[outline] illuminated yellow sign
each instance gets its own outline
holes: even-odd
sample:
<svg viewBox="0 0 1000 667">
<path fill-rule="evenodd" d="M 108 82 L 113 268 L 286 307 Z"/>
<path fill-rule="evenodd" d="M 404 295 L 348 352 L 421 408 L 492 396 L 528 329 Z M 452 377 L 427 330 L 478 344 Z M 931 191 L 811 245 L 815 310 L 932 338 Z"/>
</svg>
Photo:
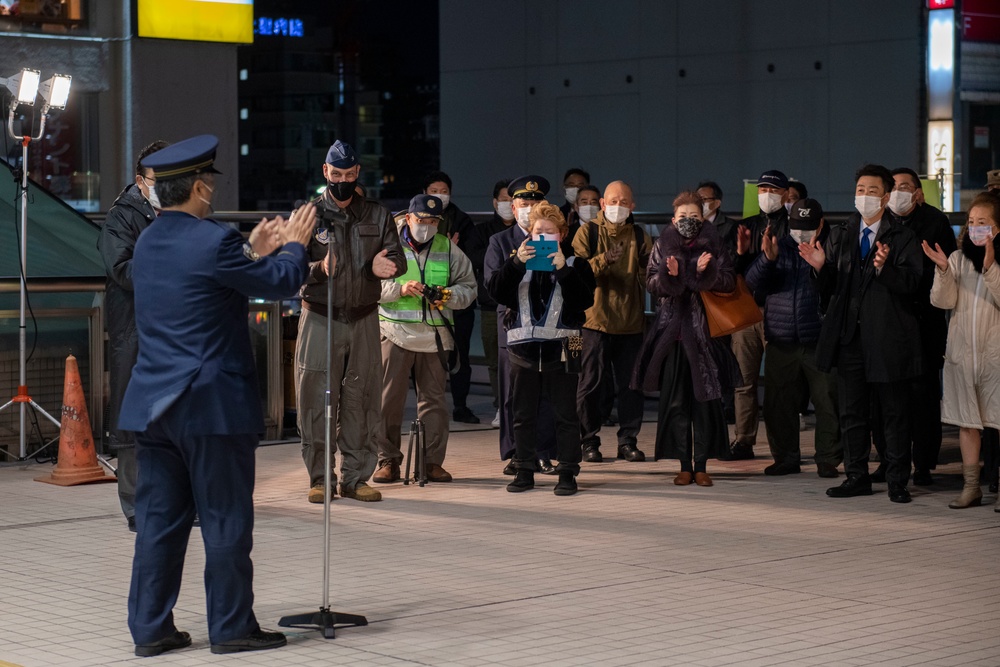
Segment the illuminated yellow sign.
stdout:
<svg viewBox="0 0 1000 667">
<path fill-rule="evenodd" d="M 252 43 L 254 25 L 253 0 L 138 0 L 138 36 L 143 37 L 200 41 Z"/>
</svg>

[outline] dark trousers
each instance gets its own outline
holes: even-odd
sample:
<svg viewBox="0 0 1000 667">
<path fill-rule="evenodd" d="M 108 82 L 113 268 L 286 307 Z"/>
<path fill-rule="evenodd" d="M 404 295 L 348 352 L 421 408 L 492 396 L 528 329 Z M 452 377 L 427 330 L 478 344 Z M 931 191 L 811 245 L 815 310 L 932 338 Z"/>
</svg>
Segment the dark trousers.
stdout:
<svg viewBox="0 0 1000 667">
<path fill-rule="evenodd" d="M 909 380 L 883 383 L 867 381 L 860 333 L 856 333 L 851 343 L 840 346 L 837 367 L 838 398 L 845 473 L 849 476 L 867 476 L 871 443 L 870 432 L 879 426 L 885 435 L 886 444 L 885 455 L 887 482 L 906 485 L 910 474 L 910 421 Z M 881 407 L 878 426 L 872 427 L 871 417 L 873 396 Z"/>
<path fill-rule="evenodd" d="M 578 375 L 560 370 L 539 371 L 535 368 L 526 368 L 512 362 L 511 371 L 513 414 L 513 429 L 516 448 L 514 459 L 518 469 L 535 470 L 538 456 L 538 420 L 542 396 L 547 396 L 554 415 L 558 470 L 579 472 L 582 453 L 579 444 L 579 420 L 576 407 L 576 400 L 578 385 Z"/>
<path fill-rule="evenodd" d="M 116 451 L 117 464 L 116 468 L 117 486 L 120 504 L 126 519 L 135 516 L 135 501 L 137 472 L 136 467 L 136 455 L 134 445 L 120 446 Z"/>
<path fill-rule="evenodd" d="M 475 314 L 476 310 L 474 306 L 461 310 L 453 311 L 454 317 L 454 337 L 460 363 L 460 368 L 456 373 L 450 376 L 450 388 L 455 409 L 467 407 L 467 398 L 470 390 L 471 378 L 471 367 L 469 359 L 471 339 L 475 323 Z"/>
<path fill-rule="evenodd" d="M 515 442 L 513 428 L 513 415 L 511 393 L 511 365 L 508 348 L 504 347 L 499 349 L 498 362 L 498 377 L 500 424 L 499 435 L 500 459 L 504 460 L 512 458 L 515 452 Z M 549 398 L 543 395 L 539 401 L 537 421 L 537 449 L 539 458 L 552 459 L 556 453 L 555 420 Z M 497 326 L 503 327 L 502 319 Z"/>
<path fill-rule="evenodd" d="M 480 310 L 480 324 L 482 344 L 492 392 L 494 408 L 499 408 L 498 365 L 498 358 L 499 354 L 497 324 L 497 314 L 495 309 L 485 310 Z"/>
<path fill-rule="evenodd" d="M 717 458 L 728 449 L 728 431 L 720 398 L 702 402 L 695 399 L 690 365 L 683 348 L 679 342 L 675 342 L 666 356 L 662 372 L 655 451 L 656 458 L 676 458 L 684 463 L 692 461 L 701 465 L 710 458 Z"/>
<path fill-rule="evenodd" d="M 912 380 L 910 384 L 911 405 L 908 412 L 911 418 L 912 456 L 913 467 L 918 470 L 931 470 L 936 468 L 942 442 L 941 405 L 941 390 L 940 369 L 936 369 Z M 872 428 L 874 445 L 881 460 L 885 460 L 886 445 L 884 432 L 880 425 L 881 406 L 877 397 L 873 401 L 873 411 Z"/>
<path fill-rule="evenodd" d="M 199 516 L 206 557 L 204 576 L 210 641 L 214 644 L 246 636 L 259 628 L 253 609 L 251 548 L 254 518 L 253 499 L 257 435 L 181 436 L 179 431 L 163 420 L 152 423 L 147 431 L 137 435 L 136 540 L 128 605 L 130 630 L 136 645 L 157 642 L 175 631 L 172 611 L 179 593 L 188 540 L 196 510 Z"/>
<path fill-rule="evenodd" d="M 629 388 L 630 379 L 642 341 L 642 334 L 609 334 L 589 329 L 582 329 L 583 347 L 577 400 L 579 409 L 581 442 L 584 447 L 600 445 L 599 433 L 606 415 L 604 402 L 609 381 L 607 371 L 609 366 L 618 387 L 618 445 L 635 445 L 642 423 L 644 398 L 642 392 Z"/>
<path fill-rule="evenodd" d="M 816 419 L 815 442 L 815 462 L 837 466 L 843 459 L 838 420 L 836 380 L 834 374 L 821 372 L 815 364 L 815 344 L 809 346 L 772 341 L 767 345 L 764 376 L 764 417 L 771 454 L 776 463 L 799 463 L 801 458 L 799 419 L 803 396 L 812 395 Z"/>
</svg>

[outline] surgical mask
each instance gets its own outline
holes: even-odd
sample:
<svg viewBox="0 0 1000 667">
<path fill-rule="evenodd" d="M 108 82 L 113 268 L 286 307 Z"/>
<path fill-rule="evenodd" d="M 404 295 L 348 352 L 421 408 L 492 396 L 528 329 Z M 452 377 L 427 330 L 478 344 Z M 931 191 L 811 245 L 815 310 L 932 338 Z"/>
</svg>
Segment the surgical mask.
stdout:
<svg viewBox="0 0 1000 667">
<path fill-rule="evenodd" d="M 612 224 L 621 224 L 626 222 L 631 211 L 628 207 L 617 205 L 610 205 L 605 208 L 605 219 Z"/>
<path fill-rule="evenodd" d="M 530 207 L 522 207 L 517 209 L 516 216 L 517 223 L 523 230 L 527 231 L 530 226 L 529 218 L 530 214 Z"/>
<path fill-rule="evenodd" d="M 147 198 L 150 204 L 156 209 L 160 209 L 162 208 L 157 194 L 155 190 L 155 184 L 148 187 L 149 194 Z"/>
<path fill-rule="evenodd" d="M 437 224 L 413 224 L 409 226 L 410 234 L 414 241 L 419 244 L 425 243 L 431 240 L 437 232 L 438 226 Z"/>
<path fill-rule="evenodd" d="M 703 202 L 702 207 L 703 217 L 709 217 L 712 213 L 711 205 L 707 202 Z"/>
<path fill-rule="evenodd" d="M 815 230 L 796 229 L 790 229 L 789 234 L 796 244 L 811 243 L 812 239 L 815 234 Z"/>
<path fill-rule="evenodd" d="M 758 202 L 760 210 L 766 214 L 770 214 L 779 210 L 782 205 L 782 195 L 777 193 L 763 192 L 758 194 Z"/>
<path fill-rule="evenodd" d="M 514 219 L 514 215 L 511 201 L 498 201 L 496 210 L 499 216 L 506 221 L 510 221 Z"/>
<path fill-rule="evenodd" d="M 210 213 L 214 213 L 214 208 L 211 201 L 205 199 L 199 196 L 198 195 L 199 200 L 203 203 L 207 205 L 209 208 Z M 209 187 L 206 183 L 206 186 L 209 190 L 210 194 L 214 192 L 214 188 Z"/>
<path fill-rule="evenodd" d="M 876 215 L 882 206 L 880 197 L 868 195 L 857 195 L 855 198 L 855 208 L 860 213 L 863 218 L 870 219 Z"/>
<path fill-rule="evenodd" d="M 913 193 L 895 190 L 890 193 L 888 206 L 892 212 L 898 215 L 902 215 L 911 209 L 913 201 Z"/>
<path fill-rule="evenodd" d="M 428 193 L 440 200 L 442 204 L 442 209 L 447 208 L 450 202 L 450 194 L 436 193 Z"/>
<path fill-rule="evenodd" d="M 703 224 L 703 221 L 695 218 L 686 217 L 678 219 L 675 223 L 677 229 L 681 236 L 687 239 L 691 239 L 698 235 Z"/>
<path fill-rule="evenodd" d="M 967 234 L 971 242 L 977 246 L 985 246 L 992 237 L 993 233 L 992 227 L 989 225 L 969 225 L 967 228 Z"/>
<path fill-rule="evenodd" d="M 565 187 L 564 192 L 565 200 L 571 204 L 575 204 L 578 196 L 579 191 L 579 187 Z"/>
<path fill-rule="evenodd" d="M 792 202 L 785 202 L 784 205 L 786 212 L 790 213 L 791 208 L 792 206 Z"/>
<path fill-rule="evenodd" d="M 599 209 L 597 205 L 583 205 L 578 208 L 578 214 L 581 220 L 588 222 L 593 220 L 597 217 L 597 213 Z"/>
<path fill-rule="evenodd" d="M 356 181 L 343 181 L 338 183 L 328 182 L 328 190 L 333 198 L 338 201 L 345 201 L 349 200 L 354 196 Z"/>
</svg>

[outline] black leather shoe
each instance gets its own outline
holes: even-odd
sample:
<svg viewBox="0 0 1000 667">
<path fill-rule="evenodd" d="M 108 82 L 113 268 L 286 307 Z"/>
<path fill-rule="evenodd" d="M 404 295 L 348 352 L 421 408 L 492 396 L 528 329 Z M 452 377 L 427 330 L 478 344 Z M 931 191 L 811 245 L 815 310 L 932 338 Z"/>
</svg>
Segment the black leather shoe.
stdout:
<svg viewBox="0 0 1000 667">
<path fill-rule="evenodd" d="M 560 496 L 567 496 L 577 493 L 578 489 L 574 473 L 567 471 L 559 471 L 559 479 L 554 489 L 554 494 Z"/>
<path fill-rule="evenodd" d="M 134 533 L 137 532 L 136 524 L 136 520 L 134 516 L 128 516 L 127 519 L 127 527 L 129 531 Z"/>
<path fill-rule="evenodd" d="M 909 503 L 912 499 L 910 493 L 904 485 L 890 483 L 888 493 L 890 501 L 897 503 Z"/>
<path fill-rule="evenodd" d="M 192 642 L 188 632 L 175 631 L 174 633 L 154 643 L 135 646 L 135 655 L 142 657 L 149 657 L 158 655 L 173 650 L 190 646 Z"/>
<path fill-rule="evenodd" d="M 603 462 L 603 456 L 598 446 L 594 445 L 584 446 L 582 454 L 584 462 L 597 463 Z"/>
<path fill-rule="evenodd" d="M 874 471 L 870 475 L 870 479 L 872 483 L 882 483 L 886 482 L 885 466 L 880 463 Z"/>
<path fill-rule="evenodd" d="M 507 485 L 506 490 L 509 492 L 516 493 L 526 491 L 534 488 L 534 471 L 519 469 L 516 473 L 515 479 Z"/>
<path fill-rule="evenodd" d="M 817 464 L 817 473 L 820 478 L 836 478 L 840 475 L 835 465 L 825 463 Z"/>
<path fill-rule="evenodd" d="M 517 473 L 517 469 L 512 459 L 506 465 L 503 470 L 503 475 L 513 476 Z"/>
<path fill-rule="evenodd" d="M 455 408 L 453 412 L 453 421 L 461 423 L 472 424 L 479 424 L 480 420 L 469 408 L 465 407 Z"/>
<path fill-rule="evenodd" d="M 549 475 L 553 475 L 557 473 L 555 467 L 549 459 L 545 458 L 539 458 L 537 462 L 538 471 L 542 474 Z"/>
<path fill-rule="evenodd" d="M 766 467 L 763 472 L 768 476 L 780 476 L 800 473 L 801 469 L 800 464 L 788 461 L 784 462 L 776 463 Z"/>
<path fill-rule="evenodd" d="M 922 469 L 915 469 L 912 478 L 914 486 L 929 486 L 933 484 L 933 479 L 930 470 Z"/>
<path fill-rule="evenodd" d="M 829 497 L 838 498 L 844 498 L 862 496 L 871 496 L 873 493 L 870 480 L 868 476 L 849 476 L 840 486 L 828 488 L 826 493 Z"/>
<path fill-rule="evenodd" d="M 220 654 L 250 651 L 265 650 L 285 646 L 287 642 L 285 635 L 279 632 L 271 632 L 259 629 L 242 638 L 211 645 L 211 653 Z"/>
<path fill-rule="evenodd" d="M 625 444 L 618 447 L 618 458 L 630 462 L 645 462 L 645 454 L 633 444 Z"/>
<path fill-rule="evenodd" d="M 726 455 L 722 460 L 730 461 L 745 460 L 751 460 L 755 458 L 752 445 L 748 445 L 735 440 L 730 446 L 729 452 Z"/>
</svg>

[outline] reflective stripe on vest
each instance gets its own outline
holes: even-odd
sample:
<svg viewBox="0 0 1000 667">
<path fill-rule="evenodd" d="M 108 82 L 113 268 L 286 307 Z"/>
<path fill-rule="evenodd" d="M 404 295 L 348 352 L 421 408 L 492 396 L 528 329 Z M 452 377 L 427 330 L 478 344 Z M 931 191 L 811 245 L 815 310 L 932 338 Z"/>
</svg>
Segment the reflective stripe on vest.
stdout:
<svg viewBox="0 0 1000 667">
<path fill-rule="evenodd" d="M 411 280 L 437 287 L 447 287 L 450 282 L 450 256 L 451 242 L 445 235 L 437 234 L 433 237 L 423 268 L 419 263 L 419 257 L 408 244 L 402 244 L 407 270 L 394 280 L 401 285 Z M 423 297 L 410 295 L 391 302 L 379 305 L 379 320 L 407 323 L 425 322 L 432 326 L 444 326 L 442 312 L 451 321 L 450 309 L 446 308 L 442 311 L 431 308 Z"/>
<path fill-rule="evenodd" d="M 541 342 L 580 335 L 580 330 L 562 327 L 561 318 L 564 302 L 560 285 L 556 280 L 547 308 L 539 322 L 533 319 L 529 293 L 530 284 L 533 271 L 528 270 L 518 287 L 519 326 L 507 331 L 507 344 L 515 344 L 531 342 Z M 566 261 L 571 267 L 576 257 L 569 257 Z"/>
</svg>

